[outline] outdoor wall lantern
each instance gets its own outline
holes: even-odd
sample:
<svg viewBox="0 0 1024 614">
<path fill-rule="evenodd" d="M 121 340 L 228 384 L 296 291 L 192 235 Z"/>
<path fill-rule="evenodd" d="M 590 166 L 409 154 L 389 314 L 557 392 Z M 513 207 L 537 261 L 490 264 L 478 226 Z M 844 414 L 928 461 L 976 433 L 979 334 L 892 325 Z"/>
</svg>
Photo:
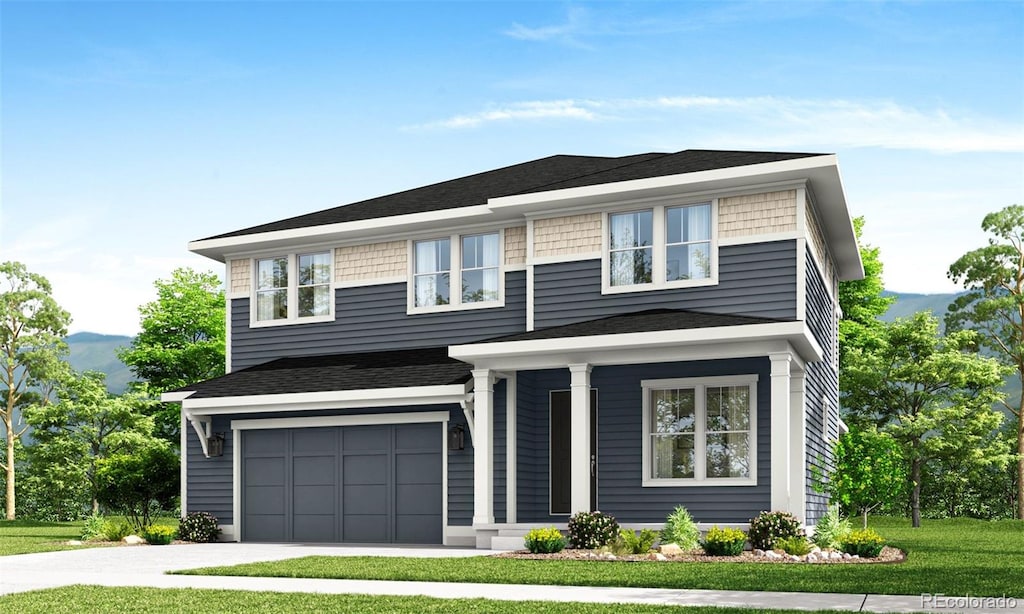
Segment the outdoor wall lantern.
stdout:
<svg viewBox="0 0 1024 614">
<path fill-rule="evenodd" d="M 219 457 L 223 456 L 225 438 L 223 433 L 216 433 L 208 438 L 208 457 Z"/>
<path fill-rule="evenodd" d="M 448 435 L 448 450 L 464 450 L 464 430 L 461 425 L 457 424 L 450 429 Z"/>
</svg>

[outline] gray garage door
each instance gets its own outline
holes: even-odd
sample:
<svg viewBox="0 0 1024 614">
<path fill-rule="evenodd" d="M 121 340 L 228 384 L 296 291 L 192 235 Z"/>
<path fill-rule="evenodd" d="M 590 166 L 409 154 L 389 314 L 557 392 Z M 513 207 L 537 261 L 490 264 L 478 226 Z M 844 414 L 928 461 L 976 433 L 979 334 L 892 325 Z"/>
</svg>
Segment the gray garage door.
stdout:
<svg viewBox="0 0 1024 614">
<path fill-rule="evenodd" d="M 440 423 L 263 430 L 244 430 L 242 441 L 242 540 L 247 541 L 304 542 L 406 543 L 442 543 L 442 431 Z"/>
</svg>

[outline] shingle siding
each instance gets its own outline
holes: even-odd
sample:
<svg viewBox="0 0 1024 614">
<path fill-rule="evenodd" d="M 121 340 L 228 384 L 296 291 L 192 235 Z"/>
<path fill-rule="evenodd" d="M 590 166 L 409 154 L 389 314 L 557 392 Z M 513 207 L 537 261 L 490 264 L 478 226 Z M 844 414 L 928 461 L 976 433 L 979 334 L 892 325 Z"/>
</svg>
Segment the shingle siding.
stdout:
<svg viewBox="0 0 1024 614">
<path fill-rule="evenodd" d="M 336 289 L 335 294 L 336 316 L 333 322 L 249 328 L 249 299 L 231 300 L 232 326 L 232 369 L 236 370 L 282 357 L 330 354 L 438 346 L 471 342 L 486 338 L 525 331 L 525 271 L 514 271 L 506 274 L 504 307 L 497 308 L 410 315 L 406 314 L 407 304 L 406 283 L 399 283 Z"/>
<path fill-rule="evenodd" d="M 720 238 L 731 238 L 766 233 L 795 231 L 797 227 L 796 202 L 796 190 L 786 190 L 782 191 L 727 197 L 719 199 L 719 209 L 718 230 Z"/>
<path fill-rule="evenodd" d="M 792 240 L 723 247 L 719 251 L 719 284 L 712 286 L 602 295 L 601 263 L 599 259 L 535 266 L 535 325 L 537 329 L 573 323 L 602 317 L 654 308 L 686 309 L 714 313 L 792 319 L 796 318 L 796 242 Z"/>
<path fill-rule="evenodd" d="M 832 444 L 838 436 L 838 374 L 835 367 L 833 336 L 837 334 L 834 303 L 814 261 L 808 253 L 807 264 L 807 325 L 824 352 L 823 360 L 808 364 L 805 379 L 806 468 L 807 524 L 815 524 L 828 506 L 827 496 L 819 493 L 815 486 L 816 481 L 833 469 Z"/>
<path fill-rule="evenodd" d="M 601 251 L 602 237 L 601 223 L 602 217 L 600 213 L 585 214 L 539 219 L 534 222 L 534 256 L 539 258 L 557 256 L 595 253 Z"/>
</svg>

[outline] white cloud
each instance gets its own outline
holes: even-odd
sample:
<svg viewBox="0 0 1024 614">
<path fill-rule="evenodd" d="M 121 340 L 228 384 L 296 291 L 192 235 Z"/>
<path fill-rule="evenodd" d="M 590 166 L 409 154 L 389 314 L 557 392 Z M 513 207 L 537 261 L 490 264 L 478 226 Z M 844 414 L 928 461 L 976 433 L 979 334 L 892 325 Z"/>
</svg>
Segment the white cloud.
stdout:
<svg viewBox="0 0 1024 614">
<path fill-rule="evenodd" d="M 945 153 L 974 152 L 1024 152 L 1024 125 L 939 108 L 924 110 L 887 100 L 797 99 L 770 96 L 748 97 L 664 96 L 647 98 L 595 100 L 591 99 L 512 102 L 474 113 L 462 114 L 420 125 L 419 129 L 462 129 L 479 127 L 489 123 L 550 119 L 618 122 L 672 122 L 676 129 L 686 129 L 689 142 L 712 148 L 782 148 L 823 146 L 828 149 L 872 147 Z"/>
</svg>

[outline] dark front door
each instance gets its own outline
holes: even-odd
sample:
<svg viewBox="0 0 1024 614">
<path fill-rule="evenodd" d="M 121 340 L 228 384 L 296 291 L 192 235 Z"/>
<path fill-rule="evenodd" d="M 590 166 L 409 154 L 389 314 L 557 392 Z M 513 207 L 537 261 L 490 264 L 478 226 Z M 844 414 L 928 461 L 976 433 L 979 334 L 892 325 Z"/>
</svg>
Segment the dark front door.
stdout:
<svg viewBox="0 0 1024 614">
<path fill-rule="evenodd" d="M 551 391 L 550 396 L 550 514 L 570 514 L 571 480 L 571 467 L 570 454 L 572 437 L 589 435 L 574 432 L 571 423 L 571 391 Z M 596 389 L 591 389 L 590 396 L 590 477 L 591 510 L 597 509 L 597 441 L 598 399 Z"/>
</svg>

